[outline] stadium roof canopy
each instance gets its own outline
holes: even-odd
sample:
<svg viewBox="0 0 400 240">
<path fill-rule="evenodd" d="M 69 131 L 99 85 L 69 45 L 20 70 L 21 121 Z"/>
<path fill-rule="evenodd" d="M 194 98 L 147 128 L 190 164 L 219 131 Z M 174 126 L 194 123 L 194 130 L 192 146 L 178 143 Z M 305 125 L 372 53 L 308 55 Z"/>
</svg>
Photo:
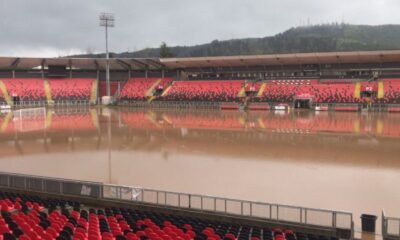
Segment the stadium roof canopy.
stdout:
<svg viewBox="0 0 400 240">
<path fill-rule="evenodd" d="M 197 68 L 216 67 L 235 67 L 258 66 L 275 66 L 294 65 L 317 64 L 374 63 L 400 62 L 400 50 L 388 50 L 386 51 L 370 51 L 348 52 L 307 53 L 280 54 L 260 55 L 235 56 L 202 57 L 180 58 L 114 58 L 110 59 L 110 69 L 115 71 L 118 70 L 158 70 L 167 68 L 172 69 Z M 42 65 L 45 68 L 50 65 L 62 65 L 71 66 L 72 69 L 93 70 L 104 70 L 106 67 L 106 59 L 102 58 L 29 58 L 7 57 L 0 57 L 0 70 L 21 70 L 40 69 Z"/>
<path fill-rule="evenodd" d="M 0 57 L 0 70 L 18 70 L 41 69 L 42 65 L 45 69 L 50 65 L 64 65 L 69 66 L 73 69 L 92 70 L 105 70 L 106 66 L 106 58 L 29 58 L 7 57 Z M 110 65 L 110 69 L 115 70 L 155 70 L 165 68 L 165 66 L 156 58 L 137 59 L 123 58 L 113 58 L 109 59 Z"/>
<path fill-rule="evenodd" d="M 348 52 L 337 52 L 315 53 L 304 53 L 282 54 L 259 55 L 239 56 L 204 57 L 183 58 L 179 58 L 159 59 L 167 68 L 189 68 L 222 67 L 266 66 L 302 65 L 309 64 L 323 64 L 360 63 L 377 63 L 400 62 L 400 50 L 392 50 L 390 51 L 370 51 Z"/>
</svg>

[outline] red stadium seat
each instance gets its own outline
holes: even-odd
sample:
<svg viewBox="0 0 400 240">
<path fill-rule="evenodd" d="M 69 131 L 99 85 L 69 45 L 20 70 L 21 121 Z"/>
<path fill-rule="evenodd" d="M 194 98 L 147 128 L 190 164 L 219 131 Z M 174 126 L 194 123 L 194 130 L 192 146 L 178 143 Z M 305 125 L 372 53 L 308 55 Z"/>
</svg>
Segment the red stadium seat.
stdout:
<svg viewBox="0 0 400 240">
<path fill-rule="evenodd" d="M 171 88 L 163 98 L 164 100 L 179 101 L 206 101 L 229 102 L 236 101 L 238 97 L 239 92 L 244 84 L 243 80 L 232 81 L 226 80 L 209 80 L 205 81 L 178 81 L 174 82 Z"/>
<path fill-rule="evenodd" d="M 44 89 L 44 80 L 35 78 L 31 79 L 15 78 L 17 79 L 1 79 L 5 85 L 9 95 L 12 97 L 14 96 L 18 96 L 19 97 L 21 101 L 36 101 L 45 100 L 46 98 L 45 92 Z"/>
<path fill-rule="evenodd" d="M 400 102 L 400 79 L 387 79 L 383 81 L 384 87 L 384 98 L 383 103 L 392 104 L 399 104 Z"/>
<path fill-rule="evenodd" d="M 146 100 L 146 93 L 151 90 L 153 86 L 155 91 L 158 87 L 163 89 L 167 86 L 172 82 L 172 78 L 163 78 L 165 79 L 157 78 L 130 78 L 125 84 L 122 89 L 119 98 L 125 100 Z"/>
<path fill-rule="evenodd" d="M 306 236 L 296 233 L 289 229 L 262 229 L 257 227 L 219 222 L 202 219 L 197 219 L 171 214 L 154 213 L 145 211 L 121 208 L 90 209 L 88 214 L 88 210 L 79 210 L 79 202 L 72 212 L 65 210 L 66 202 L 49 199 L 44 199 L 37 197 L 26 200 L 28 197 L 22 194 L 20 199 L 16 200 L 15 195 L 9 193 L 7 198 L 4 193 L 0 191 L 0 200 L 5 203 L 15 204 L 18 200 L 24 207 L 28 202 L 34 206 L 43 204 L 47 206 L 53 205 L 53 209 L 46 209 L 47 214 L 33 209 L 27 214 L 23 211 L 15 211 L 6 213 L 6 220 L 0 215 L 0 233 L 13 239 L 17 238 L 26 240 L 33 239 L 53 240 L 58 238 L 63 239 L 88 240 L 110 240 L 123 239 L 136 240 L 140 239 L 161 240 L 179 240 L 210 239 L 217 240 L 221 239 L 284 240 L 307 240 Z M 64 211 L 54 210 L 54 206 L 58 206 Z M 9 230 L 7 223 L 13 226 L 13 232 Z M 331 240 L 337 240 L 337 238 L 331 238 Z M 43 223 L 47 226 L 42 227 Z M 328 239 L 323 237 L 319 239 Z M 40 221 L 39 225 L 36 221 Z M 47 223 L 51 223 L 49 227 Z"/>
<path fill-rule="evenodd" d="M 73 79 L 65 78 L 60 79 L 50 79 L 48 80 L 50 87 L 52 98 L 54 100 L 89 100 L 91 95 L 92 85 L 95 79 L 87 78 L 89 79 L 83 78 L 71 78 Z"/>
</svg>

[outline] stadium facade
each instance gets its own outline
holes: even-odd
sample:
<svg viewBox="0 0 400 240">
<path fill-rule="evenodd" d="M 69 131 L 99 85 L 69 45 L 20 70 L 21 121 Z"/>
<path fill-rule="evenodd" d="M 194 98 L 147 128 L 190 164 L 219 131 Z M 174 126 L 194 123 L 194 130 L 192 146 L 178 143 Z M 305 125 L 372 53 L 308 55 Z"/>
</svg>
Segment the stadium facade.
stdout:
<svg viewBox="0 0 400 240">
<path fill-rule="evenodd" d="M 225 198 L 212 196 L 74 180 L 5 173 L 0 172 L 0 206 L 2 213 L 0 220 L 0 233 L 7 239 L 180 239 L 324 240 L 354 239 L 354 225 L 352 213 L 346 212 Z M 111 71 L 111 92 L 118 104 L 142 107 L 186 107 L 265 110 L 272 109 L 285 110 L 293 108 L 352 111 L 370 110 L 400 112 L 400 51 L 317 53 L 161 59 L 154 58 L 142 59 L 115 58 L 109 60 Z M 0 99 L 2 108 L 23 106 L 92 105 L 99 104 L 106 91 L 106 60 L 94 58 L 10 58 L 2 57 L 0 61 Z M 265 146 L 286 138 L 293 140 L 293 136 L 281 137 L 288 133 L 296 133 L 304 142 L 303 133 L 311 136 L 310 144 L 335 131 L 353 136 L 348 140 L 360 142 L 357 135 L 363 131 L 389 138 L 399 136 L 399 130 L 394 122 L 384 118 L 368 122 L 364 125 L 377 127 L 360 128 L 361 122 L 347 119 L 333 120 L 328 116 L 311 118 L 293 127 L 293 119 L 289 116 L 273 121 L 266 116 L 243 119 L 226 117 L 209 119 L 201 115 L 192 115 L 189 122 L 173 113 L 149 116 L 142 112 L 122 112 L 118 117 L 119 122 L 129 127 L 137 139 L 142 135 L 149 136 L 147 129 L 160 128 L 161 123 L 181 140 L 183 134 L 201 141 L 201 134 L 191 127 L 191 123 L 201 122 L 208 134 L 218 134 L 222 139 L 225 131 L 230 130 L 246 136 L 246 141 L 254 141 Z M 38 141 L 37 136 L 31 135 L 35 142 L 48 148 L 46 139 L 61 132 L 70 132 L 74 135 L 68 141 L 74 142 L 74 137 L 88 136 L 96 141 L 96 147 L 104 139 L 111 139 L 111 115 L 107 116 L 109 125 L 106 136 L 99 132 L 100 121 L 92 108 L 86 108 L 65 116 L 61 110 L 49 111 L 44 108 L 34 108 L 26 112 L 27 124 L 21 121 L 24 111 L 18 110 L 1 116 L 3 138 L 8 142 L 15 141 L 24 133 L 28 135 L 34 131 L 43 130 L 44 141 Z M 398 218 L 386 217 L 382 210 L 382 239 L 398 239 Z M 267 136 L 245 130 L 256 127 L 272 133 Z M 76 134 L 78 121 L 82 129 L 80 134 Z M 341 143 L 347 147 L 352 145 L 340 138 Z M 332 129 L 332 120 L 340 127 Z M 21 149 L 21 144 L 15 144 L 16 150 Z M 310 152 L 316 151 L 313 145 Z M 233 136 L 229 131 L 228 138 Z M 83 148 L 88 146 L 79 144 Z"/>
<path fill-rule="evenodd" d="M 319 110 L 343 110 L 348 111 L 371 110 L 399 111 L 400 95 L 400 51 L 370 51 L 366 52 L 344 52 L 287 54 L 186 58 L 171 58 L 163 59 L 153 58 L 141 59 L 115 58 L 109 60 L 111 72 L 111 93 L 120 104 L 133 104 L 139 106 L 166 106 L 188 104 L 192 106 L 240 109 L 270 109 L 311 108 Z M 106 93 L 106 60 L 94 58 L 10 58 L 4 57 L 0 59 L 0 100 L 6 105 L 43 104 L 61 104 L 67 102 L 76 104 L 97 104 Z"/>
</svg>

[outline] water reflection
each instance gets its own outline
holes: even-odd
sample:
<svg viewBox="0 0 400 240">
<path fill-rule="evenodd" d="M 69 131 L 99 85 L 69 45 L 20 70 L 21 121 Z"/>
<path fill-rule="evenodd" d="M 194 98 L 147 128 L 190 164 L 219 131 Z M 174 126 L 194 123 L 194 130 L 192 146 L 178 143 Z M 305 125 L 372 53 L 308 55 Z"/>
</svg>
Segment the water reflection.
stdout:
<svg viewBox="0 0 400 240">
<path fill-rule="evenodd" d="M 301 161 L 349 165 L 369 165 L 373 167 L 398 167 L 400 163 L 397 159 L 399 152 L 400 124 L 400 114 L 371 114 L 312 112 L 305 111 L 293 112 L 249 112 L 165 111 L 143 111 L 97 108 L 95 109 L 51 109 L 30 113 L 6 113 L 0 115 L 0 152 L 3 157 L 7 156 L 57 152 L 73 152 L 111 150 L 159 152 L 166 158 L 173 152 L 189 154 L 202 154 L 260 159 L 267 158 L 272 161 Z"/>
<path fill-rule="evenodd" d="M 171 111 L 164 112 L 146 111 L 123 111 L 121 115 L 122 120 L 128 127 L 132 128 L 161 129 L 178 128 L 218 130 L 268 130 L 273 132 L 298 133 L 341 133 L 382 136 L 393 137 L 400 137 L 400 130 L 397 126 L 400 120 L 400 115 L 380 114 L 372 114 L 346 113 L 298 111 L 292 112 L 279 111 L 242 113 L 238 112 L 214 112 L 211 114 L 208 112 L 193 112 Z"/>
<path fill-rule="evenodd" d="M 400 180 L 399 168 L 400 142 L 400 114 L 310 112 L 306 111 L 284 112 L 253 112 L 161 111 L 94 108 L 90 109 L 51 109 L 28 113 L 5 113 L 0 115 L 0 169 L 4 171 L 87 180 L 176 191 L 214 195 L 253 200 L 350 211 L 355 213 L 355 219 L 362 213 L 373 213 L 379 215 L 382 208 L 392 215 L 400 215 L 400 210 L 397 204 L 400 200 L 400 192 L 395 190 Z"/>
</svg>

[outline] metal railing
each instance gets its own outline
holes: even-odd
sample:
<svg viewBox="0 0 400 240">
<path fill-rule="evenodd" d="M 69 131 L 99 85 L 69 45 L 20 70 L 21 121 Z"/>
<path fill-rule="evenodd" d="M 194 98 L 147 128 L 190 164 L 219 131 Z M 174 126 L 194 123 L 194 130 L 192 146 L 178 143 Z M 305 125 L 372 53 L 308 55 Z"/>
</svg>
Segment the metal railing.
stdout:
<svg viewBox="0 0 400 240">
<path fill-rule="evenodd" d="M 218 102 L 198 102 L 176 101 L 154 101 L 152 102 L 142 101 L 120 100 L 118 103 L 119 105 L 132 107 L 139 108 L 161 108 L 159 109 L 165 108 L 174 109 L 172 108 L 179 109 L 191 108 L 202 109 L 219 109 L 221 104 Z"/>
<path fill-rule="evenodd" d="M 353 233 L 353 218 L 352 213 L 346 212 L 286 205 L 242 200 L 195 194 L 191 194 L 125 186 L 120 186 L 95 182 L 81 181 L 55 178 L 51 178 L 0 172 L 0 187 L 4 187 L 24 190 L 55 194 L 68 195 L 90 198 L 128 201 L 159 205 L 161 206 L 195 210 L 214 213 L 216 214 L 220 213 L 228 215 L 246 217 L 279 222 L 335 229 L 343 229 Z"/>
<path fill-rule="evenodd" d="M 35 107 L 41 107 L 47 105 L 47 101 L 19 101 L 19 102 L 14 104 L 14 106 Z"/>
<path fill-rule="evenodd" d="M 400 239 L 400 218 L 391 217 L 387 217 L 385 214 L 384 209 L 382 212 L 382 233 L 383 239 Z"/>
<path fill-rule="evenodd" d="M 173 207 L 192 209 L 203 211 L 256 218 L 267 220 L 317 226 L 321 227 L 346 229 L 351 230 L 353 221 L 352 214 L 348 212 L 319 209 L 268 203 L 242 200 L 196 194 L 192 194 L 157 190 L 141 188 L 134 188 L 125 186 L 103 185 L 103 197 L 107 199 L 114 199 L 134 201 Z"/>
<path fill-rule="evenodd" d="M 56 102 L 55 100 L 53 104 L 56 106 L 64 106 L 81 105 L 91 105 L 90 100 L 57 100 Z"/>
<path fill-rule="evenodd" d="M 146 101 L 128 100 L 123 100 L 118 100 L 118 105 L 139 108 L 170 108 L 181 109 L 185 108 L 208 109 L 220 109 L 222 105 L 230 105 L 228 104 L 237 105 L 241 103 L 237 102 L 200 102 L 195 101 L 191 102 L 185 101 L 157 101 L 157 100 L 150 102 Z M 400 104 L 391 104 L 375 103 L 371 104 L 361 103 L 334 103 L 326 102 L 324 103 L 315 103 L 311 106 L 314 110 L 315 106 L 326 106 L 330 110 L 334 110 L 339 107 L 346 108 L 354 108 L 355 111 L 365 110 L 379 112 L 386 112 L 390 108 L 400 108 Z M 273 106 L 281 104 L 276 102 L 250 102 L 250 106 L 264 105 L 262 106 L 269 105 L 273 110 Z M 293 103 L 287 102 L 288 106 L 293 107 Z"/>
<path fill-rule="evenodd" d="M 14 103 L 14 105 L 12 106 L 19 107 L 40 107 L 52 105 L 57 106 L 66 106 L 85 105 L 91 105 L 90 100 L 57 100 L 50 102 L 44 100 L 42 101 L 21 101 Z"/>
<path fill-rule="evenodd" d="M 65 195 L 82 196 L 94 198 L 102 198 L 102 183 L 97 182 L 81 181 L 72 180 L 57 178 L 52 178 L 19 174 L 7 173 L 0 172 L 0 187 L 5 187 L 23 190 L 45 193 L 58 194 Z"/>
</svg>

